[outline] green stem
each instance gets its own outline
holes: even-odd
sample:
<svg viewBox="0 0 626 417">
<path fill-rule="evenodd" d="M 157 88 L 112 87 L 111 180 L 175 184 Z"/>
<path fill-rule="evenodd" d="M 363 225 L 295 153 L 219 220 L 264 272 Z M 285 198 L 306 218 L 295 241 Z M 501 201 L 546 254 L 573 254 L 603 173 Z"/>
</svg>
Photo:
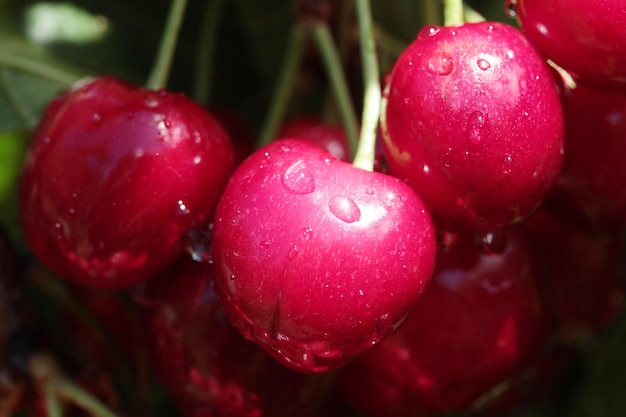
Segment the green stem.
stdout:
<svg viewBox="0 0 626 417">
<path fill-rule="evenodd" d="M 356 6 L 360 37 L 364 87 L 364 100 L 359 145 L 353 163 L 356 167 L 370 171 L 373 171 L 375 155 L 375 150 L 378 122 L 380 116 L 381 92 L 378 62 L 374 37 L 372 19 L 369 0 L 356 0 Z"/>
<path fill-rule="evenodd" d="M 444 0 L 444 26 L 458 26 L 463 24 L 465 16 L 464 15 L 463 0 Z"/>
<path fill-rule="evenodd" d="M 196 62 L 193 79 L 194 85 L 192 90 L 194 100 L 201 105 L 205 107 L 210 103 L 212 90 L 211 90 L 213 79 L 213 67 L 217 42 L 217 37 L 220 19 L 225 1 L 223 0 L 209 0 L 206 4 L 196 52 L 195 54 Z"/>
<path fill-rule="evenodd" d="M 94 417 L 118 417 L 112 411 L 96 398 L 80 387 L 68 379 L 64 378 L 60 380 L 56 389 L 61 397 L 80 407 Z"/>
<path fill-rule="evenodd" d="M 166 86 L 172 64 L 178 36 L 185 12 L 187 0 L 172 0 L 166 24 L 153 67 L 146 83 L 147 89 L 157 90 Z"/>
<path fill-rule="evenodd" d="M 272 98 L 270 108 L 263 124 L 259 138 L 258 147 L 265 146 L 274 140 L 278 128 L 284 117 L 290 100 L 293 87 L 304 52 L 306 36 L 306 32 L 302 26 L 295 25 L 292 30 L 290 36 L 282 66 Z"/>
<path fill-rule="evenodd" d="M 312 33 L 315 40 L 325 66 L 326 72 L 333 89 L 344 129 L 347 137 L 351 155 L 355 155 L 358 144 L 358 124 L 356 116 L 342 64 L 340 56 L 328 27 L 325 23 L 320 22 L 313 24 Z"/>
<path fill-rule="evenodd" d="M 476 10 L 470 6 L 466 4 L 463 5 L 464 13 L 464 21 L 470 23 L 475 23 L 482 22 L 486 20 L 486 18 Z"/>
<path fill-rule="evenodd" d="M 56 394 L 52 388 L 45 393 L 45 397 L 46 415 L 48 417 L 63 417 L 63 408 L 60 399 L 56 395 Z"/>
<path fill-rule="evenodd" d="M 69 87 L 80 78 L 80 75 L 58 68 L 50 66 L 48 63 L 43 63 L 42 61 L 14 55 L 9 52 L 0 49 L 0 66 L 3 66 L 23 71 L 60 84 L 64 87 Z"/>
</svg>

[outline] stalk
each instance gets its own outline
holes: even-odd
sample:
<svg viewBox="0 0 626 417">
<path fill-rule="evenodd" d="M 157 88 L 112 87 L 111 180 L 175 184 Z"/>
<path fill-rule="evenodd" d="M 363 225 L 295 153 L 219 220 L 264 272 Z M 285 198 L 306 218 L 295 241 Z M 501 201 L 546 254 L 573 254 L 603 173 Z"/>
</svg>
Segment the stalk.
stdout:
<svg viewBox="0 0 626 417">
<path fill-rule="evenodd" d="M 373 24 L 369 0 L 356 0 L 356 7 L 359 30 L 363 70 L 364 92 L 364 100 L 359 145 L 353 163 L 356 167 L 370 171 L 373 171 L 375 155 L 375 149 L 378 123 L 380 115 L 381 95 L 380 79 Z"/>
<path fill-rule="evenodd" d="M 175 49 L 186 8 L 187 0 L 172 0 L 168 14 L 166 25 L 160 43 L 156 58 L 146 83 L 146 88 L 153 90 L 164 88 L 167 84 L 173 60 Z"/>
</svg>

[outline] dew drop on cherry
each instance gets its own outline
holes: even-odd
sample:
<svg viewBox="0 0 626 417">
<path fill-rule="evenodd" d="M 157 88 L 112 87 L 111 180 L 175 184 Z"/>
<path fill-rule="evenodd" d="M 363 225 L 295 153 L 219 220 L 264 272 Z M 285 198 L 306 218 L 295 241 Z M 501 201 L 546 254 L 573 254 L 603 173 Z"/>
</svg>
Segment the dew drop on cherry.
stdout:
<svg viewBox="0 0 626 417">
<path fill-rule="evenodd" d="M 428 64 L 428 71 L 433 74 L 442 76 L 449 75 L 453 71 L 454 67 L 453 59 L 447 52 L 442 52 L 435 55 L 429 59 Z"/>
<path fill-rule="evenodd" d="M 510 18 L 516 18 L 517 14 L 516 8 L 514 0 L 506 0 L 504 8 L 505 14 Z"/>
<path fill-rule="evenodd" d="M 303 161 L 297 161 L 288 168 L 284 173 L 282 177 L 282 181 L 286 188 L 298 194 L 307 194 L 312 193 L 315 189 L 315 181 L 312 173 Z"/>
<path fill-rule="evenodd" d="M 477 61 L 477 65 L 480 69 L 484 71 L 489 69 L 491 66 L 491 64 L 485 59 L 478 59 Z"/>
<path fill-rule="evenodd" d="M 487 115 L 480 111 L 473 111 L 469 116 L 467 122 L 466 137 L 469 142 L 474 144 L 478 144 L 482 142 L 487 139 L 490 133 L 490 124 L 489 119 Z"/>
<path fill-rule="evenodd" d="M 507 245 L 507 241 L 506 230 L 499 229 L 484 233 L 480 237 L 480 246 L 483 253 L 491 255 L 497 255 L 503 253 L 506 249 Z"/>
<path fill-rule="evenodd" d="M 423 39 L 437 35 L 439 33 L 440 29 L 438 26 L 434 25 L 428 25 L 419 30 L 417 38 L 419 39 Z"/>
<path fill-rule="evenodd" d="M 361 216 L 361 212 L 358 206 L 351 197 L 338 195 L 333 197 L 332 197 L 329 203 L 329 208 L 332 214 L 342 221 L 346 223 L 353 223 L 359 221 Z"/>
</svg>

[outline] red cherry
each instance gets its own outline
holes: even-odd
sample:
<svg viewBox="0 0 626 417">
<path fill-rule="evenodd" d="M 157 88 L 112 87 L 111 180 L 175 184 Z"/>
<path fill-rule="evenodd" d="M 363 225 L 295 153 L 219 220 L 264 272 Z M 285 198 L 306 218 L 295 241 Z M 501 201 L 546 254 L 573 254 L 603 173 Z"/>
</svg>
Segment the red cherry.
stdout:
<svg viewBox="0 0 626 417">
<path fill-rule="evenodd" d="M 400 180 L 383 174 L 365 171 L 338 160 L 322 148 L 306 140 L 288 139 L 274 142 L 254 153 L 233 174 L 216 209 L 213 239 L 213 259 L 217 269 L 216 287 L 229 316 L 245 337 L 258 343 L 285 365 L 301 372 L 323 372 L 335 369 L 390 335 L 428 283 L 432 270 L 435 252 L 434 230 L 429 215 L 420 199 Z"/>
<path fill-rule="evenodd" d="M 340 160 L 347 162 L 351 161 L 351 157 L 346 134 L 341 126 L 326 124 L 319 117 L 308 115 L 294 118 L 283 124 L 277 134 L 277 139 L 296 138 L 309 140 L 321 146 Z"/>
<path fill-rule="evenodd" d="M 563 99 L 565 130 L 565 153 L 562 170 L 548 199 L 548 206 L 552 211 L 577 223 L 593 232 L 610 233 L 626 229 L 626 94 L 600 92 L 580 85 L 576 88 L 565 92 Z"/>
<path fill-rule="evenodd" d="M 539 204 L 553 183 L 561 166 L 562 154 L 562 132 L 561 107 L 551 71 L 542 58 L 521 32 L 512 26 L 493 22 L 484 22 L 456 27 L 426 27 L 401 55 L 394 66 L 384 95 L 381 122 L 389 172 L 408 182 L 424 199 L 431 209 L 436 224 L 443 229 L 484 231 L 518 222 L 530 214 Z"/>
<path fill-rule="evenodd" d="M 182 253 L 181 238 L 191 226 L 209 219 L 233 165 L 233 150 L 226 134 L 216 120 L 202 108 L 183 96 L 165 91 L 150 91 L 113 78 L 100 78 L 77 86 L 52 102 L 32 139 L 26 160 L 20 190 L 21 223 L 27 243 L 35 256 L 56 274 L 85 286 L 104 288 L 129 287 L 156 273 Z"/>
<path fill-rule="evenodd" d="M 314 415 L 327 383 L 325 378 L 307 376 L 293 372 L 282 366 L 264 351 L 252 343 L 246 341 L 229 322 L 213 289 L 214 270 L 211 264 L 202 264 L 184 259 L 164 271 L 148 283 L 147 297 L 151 305 L 143 306 L 142 321 L 146 330 L 152 359 L 159 377 L 175 401 L 187 416 L 255 417 L 268 416 L 278 417 L 305 416 Z"/>
<path fill-rule="evenodd" d="M 626 37 L 623 32 L 626 25 L 626 9 L 622 0 L 553 0 L 548 2 L 541 0 L 514 0 L 515 6 L 514 10 L 520 24 L 527 35 L 538 47 L 544 55 L 571 73 L 582 82 L 609 90 L 626 92 Z"/>
<path fill-rule="evenodd" d="M 373 416 L 412 416 L 424 413 L 436 413 L 462 411 L 490 389 L 516 373 L 544 347 L 548 335 L 550 316 L 544 306 L 544 300 L 536 282 L 538 271 L 533 252 L 520 230 L 511 230 L 507 232 L 507 241 L 501 253 L 484 253 L 471 235 L 461 235 L 449 252 L 439 252 L 432 281 L 403 324 L 386 342 L 362 355 L 338 373 L 342 391 L 358 407 Z"/>
</svg>

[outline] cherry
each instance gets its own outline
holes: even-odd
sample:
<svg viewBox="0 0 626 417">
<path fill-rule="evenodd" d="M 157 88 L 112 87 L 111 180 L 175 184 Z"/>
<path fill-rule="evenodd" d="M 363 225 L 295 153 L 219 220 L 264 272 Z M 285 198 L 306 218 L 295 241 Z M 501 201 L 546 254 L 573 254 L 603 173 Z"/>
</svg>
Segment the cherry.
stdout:
<svg viewBox="0 0 626 417">
<path fill-rule="evenodd" d="M 286 366 L 302 372 L 323 372 L 338 368 L 391 334 L 429 282 L 435 255 L 434 232 L 430 217 L 419 197 L 397 178 L 360 169 L 339 160 L 317 145 L 302 139 L 287 139 L 273 142 L 257 151 L 236 169 L 217 206 L 213 233 L 213 258 L 216 268 L 216 289 L 231 320 L 246 338 L 259 344 Z"/>
<path fill-rule="evenodd" d="M 320 117 L 313 115 L 304 115 L 291 119 L 282 125 L 277 134 L 277 139 L 293 138 L 306 139 L 318 144 L 339 159 L 346 162 L 350 162 L 351 157 L 347 139 L 344 129 L 340 126 L 328 124 L 323 122 Z"/>
<path fill-rule="evenodd" d="M 602 92 L 580 85 L 572 90 L 566 90 L 563 95 L 563 103 L 565 134 L 565 152 L 562 170 L 548 199 L 548 208 L 595 233 L 613 233 L 626 228 L 626 141 L 626 94 Z"/>
<path fill-rule="evenodd" d="M 401 55 L 392 69 L 383 99 L 381 122 L 389 172 L 408 182 L 426 201 L 438 226 L 443 229 L 455 231 L 463 229 L 484 231 L 518 222 L 528 216 L 539 204 L 553 183 L 561 166 L 562 154 L 562 120 L 559 99 L 550 69 L 532 45 L 519 30 L 511 26 L 494 22 L 482 22 L 454 27 L 425 27 Z"/>
<path fill-rule="evenodd" d="M 225 316 L 220 302 L 213 289 L 214 269 L 210 264 L 203 264 L 183 259 L 165 270 L 147 283 L 146 293 L 143 297 L 141 320 L 145 327 L 152 360 L 158 375 L 172 397 L 187 416 L 257 417 L 264 416 L 308 416 L 314 413 L 324 391 L 319 389 L 326 386 L 322 379 L 295 373 L 282 366 L 263 350 L 242 338 Z"/>
<path fill-rule="evenodd" d="M 558 320 L 557 338 L 560 342 L 579 346 L 590 341 L 617 318 L 623 307 L 624 289 L 626 282 L 624 266 L 624 241 L 621 235 L 593 235 L 558 218 L 543 208 L 527 220 L 524 226 L 533 238 L 533 246 L 541 260 L 544 270 L 544 281 L 551 289 L 551 306 L 555 309 Z"/>
<path fill-rule="evenodd" d="M 514 375 L 544 347 L 549 333 L 550 314 L 545 308 L 543 295 L 537 284 L 538 272 L 533 251 L 520 229 L 506 230 L 506 243 L 501 253 L 486 253 L 476 244 L 473 236 L 468 234 L 460 235 L 454 246 L 438 254 L 432 281 L 403 324 L 387 341 L 362 355 L 346 367 L 338 371 L 342 391 L 349 400 L 371 416 L 411 416 L 429 413 L 462 411 L 497 384 Z"/>
<path fill-rule="evenodd" d="M 132 85 L 115 78 L 105 77 L 80 84 L 52 101 L 34 135 L 27 155 L 20 186 L 21 223 L 26 240 L 32 252 L 43 264 L 62 277 L 85 286 L 112 289 L 132 286 L 156 273 L 182 253 L 181 237 L 195 224 L 209 219 L 233 165 L 233 149 L 224 130 L 210 114 L 184 96 L 163 90 L 153 91 Z"/>
<path fill-rule="evenodd" d="M 513 0 L 515 13 L 520 24 L 527 35 L 546 56 L 565 69 L 581 81 L 604 89 L 626 91 L 626 38 L 623 31 L 626 26 L 626 10 L 621 0 L 558 0 L 547 2 L 539 0 Z"/>
</svg>

